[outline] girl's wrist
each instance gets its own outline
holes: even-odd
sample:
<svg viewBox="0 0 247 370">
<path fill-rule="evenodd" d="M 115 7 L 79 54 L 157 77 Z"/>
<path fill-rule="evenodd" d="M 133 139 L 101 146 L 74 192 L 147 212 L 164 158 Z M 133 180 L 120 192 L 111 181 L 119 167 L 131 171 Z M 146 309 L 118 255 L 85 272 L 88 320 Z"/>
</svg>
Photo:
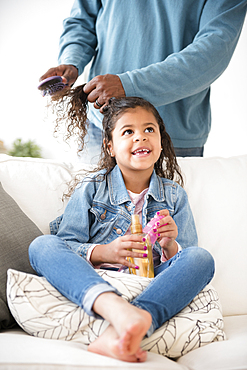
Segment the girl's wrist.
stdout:
<svg viewBox="0 0 247 370">
<path fill-rule="evenodd" d="M 172 244 L 170 246 L 166 247 L 162 247 L 162 253 L 165 259 L 167 259 L 167 260 L 171 258 L 177 253 L 179 249 L 178 247 L 178 243 L 174 240 Z"/>
<path fill-rule="evenodd" d="M 104 245 L 97 244 L 94 248 L 91 253 L 90 260 L 90 262 L 94 265 L 99 265 L 105 262 L 103 259 L 104 253 L 103 254 L 103 249 Z"/>
</svg>

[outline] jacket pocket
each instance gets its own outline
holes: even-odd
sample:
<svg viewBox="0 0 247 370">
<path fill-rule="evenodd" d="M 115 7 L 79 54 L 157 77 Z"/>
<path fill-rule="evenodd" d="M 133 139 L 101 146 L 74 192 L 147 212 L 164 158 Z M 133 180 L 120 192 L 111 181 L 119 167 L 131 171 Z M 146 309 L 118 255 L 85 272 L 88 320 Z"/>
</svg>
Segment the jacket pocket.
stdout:
<svg viewBox="0 0 247 370">
<path fill-rule="evenodd" d="M 93 205 L 90 211 L 94 214 L 95 220 L 92 225 L 90 231 L 90 243 L 105 243 L 115 239 L 111 233 L 115 234 L 115 229 L 119 219 L 119 214 L 117 210 L 110 207 L 105 206 Z"/>
</svg>

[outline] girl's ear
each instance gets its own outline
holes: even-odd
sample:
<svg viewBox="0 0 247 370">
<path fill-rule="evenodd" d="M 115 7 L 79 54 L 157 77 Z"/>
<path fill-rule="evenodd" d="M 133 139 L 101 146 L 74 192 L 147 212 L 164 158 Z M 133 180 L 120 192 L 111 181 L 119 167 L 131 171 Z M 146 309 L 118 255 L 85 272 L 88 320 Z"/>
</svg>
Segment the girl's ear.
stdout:
<svg viewBox="0 0 247 370">
<path fill-rule="evenodd" d="M 105 145 L 106 149 L 111 157 L 115 157 L 115 152 L 114 154 L 113 146 L 111 141 L 110 140 L 106 146 L 105 138 L 103 141 L 104 143 L 104 147 Z"/>
</svg>

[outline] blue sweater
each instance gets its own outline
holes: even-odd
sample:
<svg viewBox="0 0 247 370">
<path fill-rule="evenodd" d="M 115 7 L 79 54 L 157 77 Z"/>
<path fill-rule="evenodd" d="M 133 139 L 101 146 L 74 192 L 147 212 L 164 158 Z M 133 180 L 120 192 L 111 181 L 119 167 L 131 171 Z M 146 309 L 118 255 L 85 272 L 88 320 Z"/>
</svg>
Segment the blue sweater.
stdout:
<svg viewBox="0 0 247 370">
<path fill-rule="evenodd" d="M 247 8 L 247 0 L 100 0 L 76 0 L 71 11 L 71 16 L 64 21 L 64 31 L 60 40 L 59 64 L 71 64 L 77 66 L 80 75 L 88 63 L 93 59 L 89 79 L 106 73 L 115 74 L 119 76 L 127 96 L 140 96 L 154 104 L 161 115 L 175 147 L 199 147 L 205 145 L 211 126 L 210 103 L 210 84 L 220 76 L 229 63 L 240 35 Z M 91 106 L 89 117 L 97 126 L 101 127 L 102 114 Z"/>
</svg>

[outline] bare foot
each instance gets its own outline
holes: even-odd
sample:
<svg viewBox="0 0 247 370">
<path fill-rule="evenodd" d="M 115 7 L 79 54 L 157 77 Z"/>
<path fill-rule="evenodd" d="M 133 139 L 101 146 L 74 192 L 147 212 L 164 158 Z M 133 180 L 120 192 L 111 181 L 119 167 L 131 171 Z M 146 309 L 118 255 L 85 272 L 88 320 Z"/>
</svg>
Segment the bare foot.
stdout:
<svg viewBox="0 0 247 370">
<path fill-rule="evenodd" d="M 119 336 L 111 324 L 110 324 L 101 336 L 99 337 L 92 343 L 88 347 L 88 351 L 109 357 L 115 358 L 122 361 L 133 362 L 142 362 L 146 361 L 147 356 L 147 352 L 139 348 L 135 354 L 130 355 L 124 353 L 121 349 Z"/>
<path fill-rule="evenodd" d="M 140 348 L 140 344 L 143 338 L 146 334 L 150 326 L 152 321 L 151 316 L 148 312 L 138 308 L 132 305 L 129 314 L 125 312 L 126 316 L 120 313 L 119 316 L 119 321 L 116 325 L 115 328 L 118 333 L 122 333 L 119 338 L 119 346 L 122 353 L 135 354 L 138 349 Z"/>
<path fill-rule="evenodd" d="M 140 350 L 140 343 L 150 327 L 152 320 L 150 313 L 131 304 L 114 293 L 102 293 L 96 300 L 93 307 L 94 311 L 96 312 L 106 319 L 110 324 L 109 334 L 107 331 L 107 339 L 109 343 L 111 335 L 115 341 L 114 345 L 118 347 L 118 353 L 124 356 L 135 356 Z M 99 339 L 103 337 L 104 333 L 98 338 Z"/>
</svg>

